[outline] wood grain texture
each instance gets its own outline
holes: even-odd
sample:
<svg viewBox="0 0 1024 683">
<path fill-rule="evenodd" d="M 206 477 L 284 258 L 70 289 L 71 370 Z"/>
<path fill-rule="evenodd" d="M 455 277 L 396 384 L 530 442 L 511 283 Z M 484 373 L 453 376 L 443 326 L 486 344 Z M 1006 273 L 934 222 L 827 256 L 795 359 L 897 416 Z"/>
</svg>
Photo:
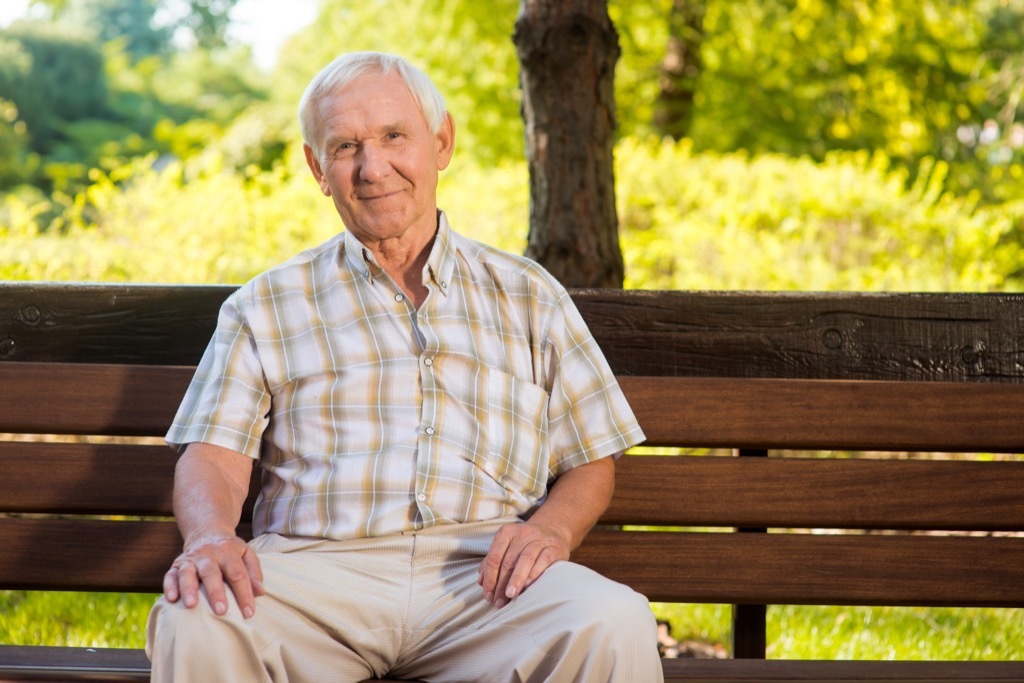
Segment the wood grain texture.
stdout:
<svg viewBox="0 0 1024 683">
<path fill-rule="evenodd" d="M 0 470 L 3 474 L 3 484 L 0 488 L 0 512 L 47 514 L 86 514 L 172 516 L 171 491 L 177 454 L 167 446 L 116 444 L 42 442 L 0 442 Z"/>
<path fill-rule="evenodd" d="M 602 523 L 662 526 L 803 528 L 925 530 L 1024 531 L 1024 462 L 993 462 L 863 459 L 752 458 L 687 456 L 662 457 L 626 456 L 617 462 L 615 495 Z"/>
<path fill-rule="evenodd" d="M 593 530 L 572 558 L 630 586 L 655 601 L 760 604 L 1024 606 L 1024 586 L 1017 580 L 1024 557 L 1024 538 L 862 535 L 700 533 L 602 530 Z"/>
<path fill-rule="evenodd" d="M 1024 453 L 1024 296 L 967 294 L 823 294 L 574 290 L 572 296 L 615 370 L 651 445 L 730 449 L 773 457 L 628 456 L 620 461 L 613 505 L 573 557 L 659 601 L 710 602 L 747 605 L 798 604 L 1024 606 L 1020 567 L 1024 565 L 1024 462 L 1001 462 L 779 457 L 776 451 L 839 450 Z M 0 442 L 0 588 L 159 592 L 162 575 L 182 543 L 171 516 L 170 491 L 176 454 L 165 446 L 128 443 L 121 436 L 163 436 L 216 322 L 219 305 L 236 287 L 0 283 L 0 433 L 69 435 L 71 441 Z M 665 660 L 668 681 L 849 680 L 883 681 L 1024 680 L 1024 662 L 806 662 Z M 0 680 L 146 680 L 140 653 L 0 646 Z M 685 527 L 691 531 L 638 531 L 627 525 Z M 239 532 L 246 535 L 257 478 Z M 770 529 L 772 533 L 732 533 L 734 529 Z"/>
<path fill-rule="evenodd" d="M 1024 381 L 1024 294 L 708 292 L 577 289 L 570 293 L 617 374 L 628 375 L 771 377 L 937 381 Z M 0 283 L 0 360 L 195 365 L 213 331 L 219 306 L 236 286 L 129 285 L 66 283 Z"/>
<path fill-rule="evenodd" d="M 927 681 L 953 682 L 972 681 L 1007 682 L 1024 680 L 1024 662 L 962 662 L 796 661 L 706 660 L 692 659 L 663 660 L 667 683 L 752 683 L 762 681 L 833 681 L 837 683 L 923 683 Z M 89 648 L 0 646 L 0 683 L 12 681 L 47 681 L 51 683 L 85 680 L 103 683 L 124 683 L 149 680 L 149 663 L 142 650 Z"/>
<path fill-rule="evenodd" d="M 1017 579 L 1024 559 L 1024 538 L 863 535 L 758 534 L 611 531 L 594 530 L 574 555 L 574 559 L 643 593 L 653 601 L 770 604 L 835 604 L 868 605 L 1024 606 L 1024 585 Z M 181 541 L 173 522 L 14 518 L 0 524 L 0 585 L 13 589 L 105 590 L 159 592 L 163 573 L 179 551 Z"/>
<path fill-rule="evenodd" d="M 626 376 L 618 379 L 651 445 L 813 450 L 817 449 L 976 452 L 1024 452 L 1024 391 L 1012 383 L 918 382 L 842 380 L 635 377 Z"/>
<path fill-rule="evenodd" d="M 182 541 L 174 521 L 121 521 L 94 519 L 32 518 L 6 518 L 0 526 L 0 546 L 5 549 L 0 555 L 0 586 L 9 589 L 42 590 L 88 590 L 126 592 L 160 592 L 164 573 L 181 550 Z"/>
<path fill-rule="evenodd" d="M 0 431 L 19 433 L 142 436 L 163 436 L 171 423 L 194 371 L 192 367 L 180 367 L 71 363 L 0 363 L 0 384 L 4 389 L 0 394 Z"/>
<path fill-rule="evenodd" d="M 930 383 L 885 381 L 638 377 L 624 376 L 619 380 L 651 445 L 753 448 L 918 450 L 1024 452 L 1024 394 L 1011 383 L 934 382 Z M 0 431 L 49 434 L 164 435 L 194 371 L 192 367 L 59 363 L 0 363 Z"/>
<path fill-rule="evenodd" d="M 626 456 L 617 463 L 615 496 L 601 523 L 615 525 L 926 530 L 982 531 L 1024 531 L 1024 462 L 920 461 L 872 459 L 825 459 Z M 164 446 L 119 444 L 0 442 L 0 470 L 4 475 L 4 486 L 0 487 L 0 512 L 48 514 L 87 514 L 171 516 L 170 496 L 177 453 Z M 243 519 L 248 520 L 258 484 L 256 480 Z"/>
</svg>

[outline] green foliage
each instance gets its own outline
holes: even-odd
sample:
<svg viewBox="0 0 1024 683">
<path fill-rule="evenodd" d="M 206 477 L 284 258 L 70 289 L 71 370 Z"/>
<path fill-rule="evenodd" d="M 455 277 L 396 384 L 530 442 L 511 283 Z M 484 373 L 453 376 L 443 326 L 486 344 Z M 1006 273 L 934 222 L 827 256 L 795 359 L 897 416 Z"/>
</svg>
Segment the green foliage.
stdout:
<svg viewBox="0 0 1024 683">
<path fill-rule="evenodd" d="M 0 279 L 179 282 L 242 282 L 264 269 L 330 237 L 343 228 L 331 202 L 321 195 L 297 146 L 287 161 L 266 172 L 252 164 L 239 173 L 226 166 L 224 153 L 212 150 L 187 163 L 172 163 L 154 171 L 154 156 L 110 171 L 92 170 L 90 187 L 74 196 L 57 196 L 42 202 L 9 195 L 0 204 Z M 440 189 L 443 202 L 451 201 L 451 219 L 467 234 L 485 242 L 520 250 L 525 236 L 527 193 L 525 165 L 510 165 L 485 173 L 465 164 L 454 166 Z"/>
<path fill-rule="evenodd" d="M 0 98 L 0 188 L 13 187 L 29 181 L 34 175 L 39 158 L 28 151 L 27 125 L 19 119 L 16 106 L 12 103 Z"/>
<path fill-rule="evenodd" d="M 809 155 L 820 161 L 832 150 L 878 150 L 911 171 L 926 158 L 942 159 L 955 167 L 947 179 L 947 187 L 962 193 L 981 189 L 983 199 L 1006 200 L 1020 187 L 998 183 L 999 168 L 1024 161 L 1024 143 L 979 149 L 962 141 L 964 127 L 979 127 L 987 120 L 997 121 L 1008 139 L 1024 112 L 1024 74 L 1020 55 L 1024 46 L 1024 4 L 986 0 L 923 0 L 864 2 L 857 0 L 736 0 L 732 2 L 707 2 L 701 51 L 702 67 L 695 100 L 695 119 L 688 135 L 698 150 Z M 646 3 L 610 2 L 610 10 L 620 32 L 623 52 L 615 78 L 621 136 L 643 136 L 652 133 L 653 107 L 659 96 L 658 70 L 668 39 L 666 22 L 671 0 Z"/>
<path fill-rule="evenodd" d="M 182 18 L 178 20 L 177 27 L 189 30 L 198 46 L 205 49 L 221 48 L 226 46 L 225 36 L 230 18 L 230 13 L 237 0 L 187 0 L 186 5 L 188 10 Z"/>
<path fill-rule="evenodd" d="M 1006 291 L 1021 289 L 1024 257 L 1018 234 L 1024 229 L 1024 200 L 984 206 L 944 191 L 946 164 L 931 161 L 918 169 L 914 183 L 882 153 L 831 153 L 823 163 L 774 155 L 695 153 L 690 143 L 625 140 L 618 147 L 616 172 L 621 235 L 629 288 L 690 289 Z M 342 228 L 330 201 L 321 196 L 306 167 L 298 145 L 291 146 L 286 161 L 266 169 L 243 153 L 234 159 L 224 146 L 210 148 L 190 161 L 153 168 L 154 158 L 105 171 L 92 170 L 89 188 L 72 196 L 54 198 L 40 207 L 13 196 L 0 205 L 0 279 L 110 280 L 170 282 L 241 282 L 263 269 L 327 238 Z M 519 252 L 525 240 L 529 200 L 524 162 L 484 169 L 457 154 L 453 167 L 443 175 L 438 197 L 456 227 L 474 238 Z"/>
<path fill-rule="evenodd" d="M 1020 200 L 995 206 L 978 206 L 976 201 L 953 196 L 943 190 L 947 166 L 926 160 L 916 171 L 916 181 L 908 186 L 906 172 L 894 166 L 884 153 L 829 153 L 823 163 L 774 155 L 695 153 L 691 143 L 626 141 L 618 146 L 617 190 L 624 257 L 627 264 L 627 287 L 677 289 L 880 290 L 973 291 L 1020 290 L 1019 270 L 1024 257 L 1018 237 L 1024 226 L 1024 204 Z"/>
<path fill-rule="evenodd" d="M 702 47 L 708 72 L 702 79 L 700 115 L 692 135 L 701 148 L 811 154 L 820 159 L 830 149 L 876 149 L 906 160 L 934 153 L 935 133 L 954 129 L 960 118 L 976 112 L 976 93 L 964 90 L 984 35 L 983 18 L 970 3 L 956 2 L 939 12 L 933 0 L 911 0 L 907 2 L 842 0 L 827 3 L 803 1 L 766 3 L 759 0 L 741 0 L 731 3 L 711 3 L 706 18 L 707 39 Z"/>
<path fill-rule="evenodd" d="M 0 56 L 9 55 L 14 59 L 0 68 L 0 96 L 14 103 L 18 110 L 20 119 L 26 124 L 33 150 L 42 154 L 48 153 L 61 140 L 60 129 L 64 123 L 85 118 L 103 117 L 106 112 L 107 90 L 103 67 L 103 57 L 98 47 L 79 33 L 40 23 L 16 25 L 5 31 L 0 31 Z"/>
<path fill-rule="evenodd" d="M 171 51 L 172 27 L 159 25 L 156 20 L 161 3 L 157 0 L 65 0 L 55 17 L 58 23 L 83 28 L 91 33 L 99 44 L 103 44 L 117 40 L 134 60 L 148 56 L 166 54 Z"/>
<path fill-rule="evenodd" d="M 293 108 L 303 89 L 319 69 L 343 52 L 362 50 L 398 52 L 429 74 L 444 95 L 456 121 L 456 142 L 465 153 L 484 165 L 523 158 L 523 126 L 519 111 L 518 63 L 511 37 L 519 5 L 518 0 L 496 0 L 484 3 L 471 0 L 396 0 L 389 2 L 352 3 L 345 0 L 325 0 L 315 23 L 287 43 L 275 79 L 285 84 L 276 94 Z"/>
</svg>

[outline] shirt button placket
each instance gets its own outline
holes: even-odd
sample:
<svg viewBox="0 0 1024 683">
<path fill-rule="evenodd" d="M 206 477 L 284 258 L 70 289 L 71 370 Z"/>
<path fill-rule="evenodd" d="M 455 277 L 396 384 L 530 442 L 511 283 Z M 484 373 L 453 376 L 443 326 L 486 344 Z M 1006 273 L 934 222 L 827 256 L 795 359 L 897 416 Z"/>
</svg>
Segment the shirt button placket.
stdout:
<svg viewBox="0 0 1024 683">
<path fill-rule="evenodd" d="M 428 350 L 421 356 L 421 384 L 423 391 L 422 418 L 426 421 L 435 419 L 437 414 L 436 397 L 433 372 L 434 361 Z M 428 497 L 424 491 L 432 488 L 429 472 L 431 468 L 429 463 L 433 456 L 433 452 L 436 444 L 426 443 L 423 452 L 431 455 L 422 460 L 418 468 L 417 479 L 417 487 L 419 491 L 416 496 L 416 500 L 422 505 L 426 503 Z M 429 441 L 434 436 L 436 431 L 434 425 L 429 425 L 424 428 L 424 433 Z"/>
</svg>

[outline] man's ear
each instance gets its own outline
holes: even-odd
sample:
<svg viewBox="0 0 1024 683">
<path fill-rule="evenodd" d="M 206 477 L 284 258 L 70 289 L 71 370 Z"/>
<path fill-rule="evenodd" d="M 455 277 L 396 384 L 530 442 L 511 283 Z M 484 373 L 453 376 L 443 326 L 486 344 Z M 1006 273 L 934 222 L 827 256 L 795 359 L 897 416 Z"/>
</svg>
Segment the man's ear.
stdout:
<svg viewBox="0 0 1024 683">
<path fill-rule="evenodd" d="M 331 192 L 319 160 L 314 150 L 308 144 L 304 144 L 303 149 L 307 163 L 322 192 L 326 196 L 331 196 Z"/>
<path fill-rule="evenodd" d="M 449 164 L 453 154 L 454 149 L 455 127 L 454 120 L 450 113 L 445 112 L 441 127 L 436 137 L 437 147 L 438 170 L 444 170 Z"/>
</svg>

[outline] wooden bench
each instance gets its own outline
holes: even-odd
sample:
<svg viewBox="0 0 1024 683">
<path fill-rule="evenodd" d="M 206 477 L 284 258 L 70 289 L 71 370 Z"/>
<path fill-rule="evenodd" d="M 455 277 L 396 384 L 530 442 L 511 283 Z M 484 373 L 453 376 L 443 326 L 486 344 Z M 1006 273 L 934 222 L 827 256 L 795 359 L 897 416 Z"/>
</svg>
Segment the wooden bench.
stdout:
<svg viewBox="0 0 1024 683">
<path fill-rule="evenodd" d="M 574 297 L 621 381 L 652 447 L 710 448 L 710 455 L 628 455 L 619 466 L 615 502 L 574 558 L 658 601 L 734 604 L 732 660 L 663 659 L 669 681 L 854 680 L 886 681 L 1024 680 L 1024 662 L 766 661 L 765 606 L 779 604 L 1024 607 L 1024 477 L 1021 460 L 865 458 L 859 452 L 1021 453 L 1024 442 L 1024 295 L 792 294 L 574 291 Z M 232 287 L 214 287 L 0 283 L 0 453 L 0 589 L 159 592 L 162 574 L 180 547 L 169 496 L 176 454 L 159 442 L 212 331 L 219 305 Z M 141 651 L 0 645 L 0 681 L 148 680 L 148 664 Z"/>
</svg>

